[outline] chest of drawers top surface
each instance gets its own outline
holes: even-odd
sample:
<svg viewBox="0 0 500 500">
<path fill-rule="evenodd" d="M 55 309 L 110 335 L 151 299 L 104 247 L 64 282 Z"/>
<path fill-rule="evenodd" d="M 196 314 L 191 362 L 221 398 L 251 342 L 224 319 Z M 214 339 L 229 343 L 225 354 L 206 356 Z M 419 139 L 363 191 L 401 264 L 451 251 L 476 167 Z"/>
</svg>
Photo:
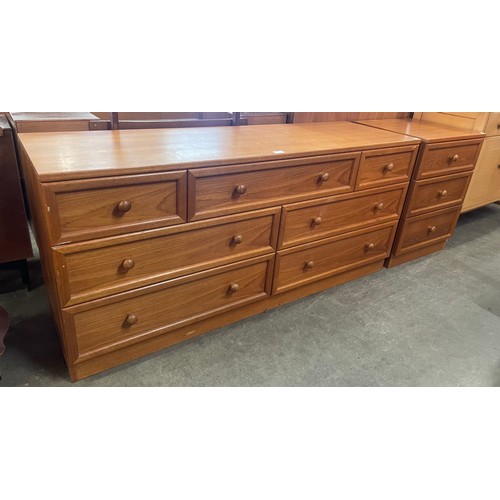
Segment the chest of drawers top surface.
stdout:
<svg viewBox="0 0 500 500">
<path fill-rule="evenodd" d="M 242 164 L 259 161 L 268 161 L 344 152 L 418 144 L 418 139 L 400 134 L 347 122 L 326 122 L 305 124 L 259 125 L 244 127 L 214 127 L 183 129 L 160 129 L 80 132 L 55 132 L 19 134 L 19 138 L 34 167 L 40 181 L 45 182 L 164 171 L 187 168 L 196 168 L 208 166 Z"/>
<path fill-rule="evenodd" d="M 379 120 L 361 120 L 356 123 L 410 136 L 417 137 L 423 142 L 428 143 L 484 138 L 485 134 L 481 132 L 457 128 L 435 123 L 420 121 L 416 121 L 409 119 L 381 119 Z"/>
</svg>

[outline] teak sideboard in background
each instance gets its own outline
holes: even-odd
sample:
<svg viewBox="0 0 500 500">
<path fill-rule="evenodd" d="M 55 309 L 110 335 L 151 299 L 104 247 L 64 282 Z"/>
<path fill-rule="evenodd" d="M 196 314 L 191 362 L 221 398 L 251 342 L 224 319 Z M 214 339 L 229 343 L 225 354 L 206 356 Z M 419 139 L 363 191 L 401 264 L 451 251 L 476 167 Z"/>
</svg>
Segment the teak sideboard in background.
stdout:
<svg viewBox="0 0 500 500">
<path fill-rule="evenodd" d="M 418 151 L 420 139 L 347 122 L 292 125 L 257 125 L 250 127 L 231 127 L 19 134 L 21 152 L 50 303 L 72 379 L 77 380 L 231 322 L 381 269 L 390 252 Z"/>
</svg>

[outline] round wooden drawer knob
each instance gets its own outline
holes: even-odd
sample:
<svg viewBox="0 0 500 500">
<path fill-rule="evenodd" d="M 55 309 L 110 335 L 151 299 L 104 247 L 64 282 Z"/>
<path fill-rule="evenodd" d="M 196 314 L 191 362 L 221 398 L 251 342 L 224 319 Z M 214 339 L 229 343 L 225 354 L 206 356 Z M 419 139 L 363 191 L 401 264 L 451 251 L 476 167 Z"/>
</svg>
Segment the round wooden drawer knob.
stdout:
<svg viewBox="0 0 500 500">
<path fill-rule="evenodd" d="M 324 173 L 319 176 L 319 181 L 322 182 L 327 182 L 329 179 L 329 173 Z"/>
<path fill-rule="evenodd" d="M 384 203 L 380 203 L 375 206 L 375 210 L 376 210 L 380 211 L 384 209 Z"/>
<path fill-rule="evenodd" d="M 322 221 L 322 218 L 320 217 L 315 217 L 312 221 L 313 225 L 320 225 Z"/>
<path fill-rule="evenodd" d="M 125 320 L 125 324 L 131 326 L 137 323 L 138 321 L 138 316 L 135 314 L 128 314 Z"/>
<path fill-rule="evenodd" d="M 366 251 L 371 250 L 373 250 L 375 248 L 375 244 L 374 243 L 370 243 L 365 245 L 365 249 Z"/>
<path fill-rule="evenodd" d="M 438 193 L 438 196 L 441 198 L 445 198 L 448 194 L 447 190 L 445 188 L 444 190 L 440 190 Z"/>
<path fill-rule="evenodd" d="M 306 261 L 304 265 L 304 268 L 307 270 L 312 269 L 314 266 L 314 261 Z"/>
<path fill-rule="evenodd" d="M 229 286 L 228 290 L 230 293 L 234 293 L 239 291 L 240 287 L 239 284 L 235 283 L 231 283 Z"/>
<path fill-rule="evenodd" d="M 132 259 L 126 259 L 122 262 L 121 267 L 126 270 L 130 270 L 134 268 L 135 264 L 135 261 Z"/>
<path fill-rule="evenodd" d="M 124 213 L 129 212 L 132 206 L 131 202 L 127 200 L 122 200 L 124 201 L 120 201 L 117 206 L 117 210 Z"/>
<path fill-rule="evenodd" d="M 384 167 L 384 171 L 386 172 L 390 172 L 394 169 L 394 165 L 392 162 L 390 163 Z"/>
<path fill-rule="evenodd" d="M 235 189 L 236 194 L 240 195 L 244 195 L 247 191 L 247 189 L 246 185 L 238 185 Z"/>
<path fill-rule="evenodd" d="M 429 226 L 428 228 L 428 232 L 431 233 L 432 233 L 436 232 L 437 228 L 436 226 Z"/>
<path fill-rule="evenodd" d="M 234 237 L 233 235 L 232 242 L 233 244 L 237 245 L 243 242 L 243 236 L 241 235 L 235 235 Z"/>
<path fill-rule="evenodd" d="M 451 159 L 452 162 L 456 162 L 459 158 L 459 155 L 457 154 L 455 154 Z"/>
</svg>

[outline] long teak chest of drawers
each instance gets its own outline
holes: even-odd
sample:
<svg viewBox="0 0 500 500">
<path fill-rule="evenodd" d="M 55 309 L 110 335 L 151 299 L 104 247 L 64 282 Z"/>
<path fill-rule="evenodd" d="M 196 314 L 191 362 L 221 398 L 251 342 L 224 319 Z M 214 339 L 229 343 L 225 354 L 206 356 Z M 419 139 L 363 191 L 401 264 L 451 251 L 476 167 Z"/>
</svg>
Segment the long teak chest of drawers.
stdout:
<svg viewBox="0 0 500 500">
<path fill-rule="evenodd" d="M 452 235 L 459 217 L 468 186 L 476 164 L 484 139 L 484 133 L 459 129 L 422 121 L 414 121 L 406 119 L 363 120 L 358 123 L 385 130 L 416 136 L 422 141 L 405 205 L 391 254 L 385 265 L 391 267 L 443 249 L 447 241 Z"/>
<path fill-rule="evenodd" d="M 76 380 L 270 308 L 381 269 L 390 253 L 420 145 L 420 139 L 346 122 L 195 129 L 172 129 L 20 134 L 21 151 L 49 299 L 71 377 Z M 448 188 L 454 196 L 460 196 L 461 171 L 455 172 L 456 182 Z M 429 196 L 424 178 L 419 200 Z M 414 209 L 418 212 L 422 203 L 418 200 Z"/>
</svg>

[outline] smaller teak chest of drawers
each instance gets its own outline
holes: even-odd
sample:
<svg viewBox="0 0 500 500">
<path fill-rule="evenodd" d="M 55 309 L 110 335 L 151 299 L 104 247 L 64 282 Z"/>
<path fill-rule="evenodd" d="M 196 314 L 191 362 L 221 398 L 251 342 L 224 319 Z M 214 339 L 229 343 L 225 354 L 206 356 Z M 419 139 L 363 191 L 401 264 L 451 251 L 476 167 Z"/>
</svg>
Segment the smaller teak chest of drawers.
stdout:
<svg viewBox="0 0 500 500">
<path fill-rule="evenodd" d="M 484 133 L 455 128 L 428 122 L 405 119 L 364 120 L 357 123 L 417 137 L 422 141 L 409 190 L 391 254 L 385 263 L 388 268 L 443 249 L 447 241 L 452 235 L 461 212 L 462 206 L 484 139 Z"/>
<path fill-rule="evenodd" d="M 71 377 L 74 381 L 276 306 L 381 269 L 391 250 L 420 145 L 420 139 L 347 122 L 263 126 L 19 134 L 21 149 L 44 275 L 52 310 Z"/>
</svg>

